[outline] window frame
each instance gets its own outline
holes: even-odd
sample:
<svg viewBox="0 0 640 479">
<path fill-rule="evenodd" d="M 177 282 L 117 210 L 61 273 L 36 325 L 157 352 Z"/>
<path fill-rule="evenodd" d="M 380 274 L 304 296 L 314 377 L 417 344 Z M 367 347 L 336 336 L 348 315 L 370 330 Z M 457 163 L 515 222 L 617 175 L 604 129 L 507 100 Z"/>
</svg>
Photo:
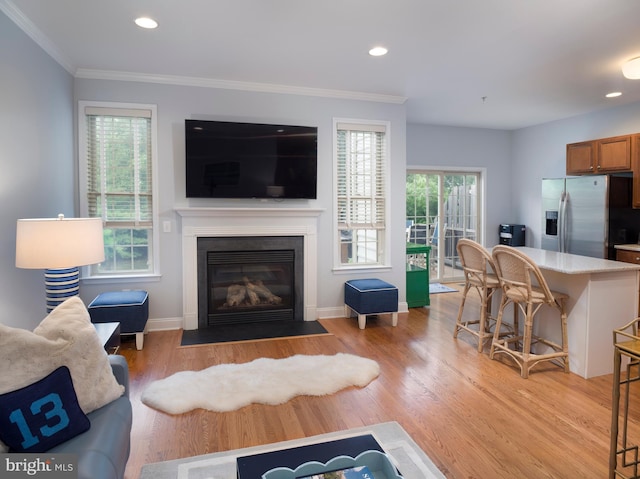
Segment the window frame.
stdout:
<svg viewBox="0 0 640 479">
<path fill-rule="evenodd" d="M 347 273 L 356 270 L 360 271 L 375 270 L 391 270 L 390 237 L 390 188 L 391 180 L 390 176 L 391 168 L 391 126 L 389 121 L 338 118 L 334 118 L 332 131 L 333 135 L 333 220 L 334 231 L 333 236 L 334 252 L 333 256 L 334 264 L 333 271 Z M 385 139 L 383 158 L 384 162 L 382 177 L 382 182 L 384 190 L 384 227 L 378 230 L 380 236 L 377 241 L 379 250 L 378 255 L 379 260 L 375 263 L 341 263 L 341 246 L 338 207 L 339 200 L 338 195 L 338 127 L 343 124 L 351 126 L 355 129 L 362 128 L 366 131 L 384 131 Z"/>
<path fill-rule="evenodd" d="M 78 101 L 78 175 L 80 215 L 84 217 L 89 216 L 88 193 L 88 165 L 87 150 L 88 146 L 86 112 L 86 108 L 101 108 L 111 110 L 115 113 L 119 110 L 147 110 L 151 112 L 150 140 L 151 154 L 151 186 L 152 190 L 151 240 L 151 265 L 149 271 L 143 272 L 123 272 L 105 273 L 97 274 L 93 273 L 89 265 L 82 268 L 82 281 L 96 282 L 127 281 L 137 281 L 141 278 L 160 278 L 160 266 L 158 206 L 159 201 L 158 188 L 157 123 L 157 104 L 147 104 L 94 101 Z"/>
</svg>

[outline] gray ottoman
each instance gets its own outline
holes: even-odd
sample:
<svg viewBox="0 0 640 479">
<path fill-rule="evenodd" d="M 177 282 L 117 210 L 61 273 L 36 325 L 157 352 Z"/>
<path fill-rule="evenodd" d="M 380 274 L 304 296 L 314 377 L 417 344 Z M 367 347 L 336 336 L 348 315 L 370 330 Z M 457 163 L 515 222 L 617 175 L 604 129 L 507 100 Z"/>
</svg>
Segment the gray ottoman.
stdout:
<svg viewBox="0 0 640 479">
<path fill-rule="evenodd" d="M 148 292 L 140 290 L 129 291 L 107 292 L 99 294 L 88 306 L 88 310 L 93 323 L 120 322 L 121 334 L 136 334 L 136 347 L 139 351 L 143 348 L 144 332 L 148 318 Z"/>
</svg>

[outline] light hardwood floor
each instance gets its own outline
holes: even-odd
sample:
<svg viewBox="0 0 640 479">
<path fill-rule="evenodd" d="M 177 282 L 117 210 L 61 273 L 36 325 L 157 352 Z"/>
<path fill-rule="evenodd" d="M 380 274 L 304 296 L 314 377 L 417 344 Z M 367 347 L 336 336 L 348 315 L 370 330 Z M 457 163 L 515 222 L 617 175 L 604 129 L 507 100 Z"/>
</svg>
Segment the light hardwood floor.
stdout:
<svg viewBox="0 0 640 479">
<path fill-rule="evenodd" d="M 455 341 L 452 333 L 461 293 L 446 293 L 432 296 L 431 308 L 417 308 L 400 316 L 398 326 L 394 329 L 388 316 L 368 321 L 365 330 L 358 330 L 356 319 L 332 319 L 320 321 L 332 335 L 180 348 L 180 331 L 148 333 L 143 351 L 136 351 L 134 341 L 124 341 L 122 351 L 130 366 L 134 418 L 131 455 L 127 468 L 126 479 L 138 479 L 142 464 L 293 439 L 387 421 L 398 421 L 448 478 L 606 478 L 608 474 L 612 375 L 586 380 L 574 374 L 566 374 L 552 364 L 535 368 L 527 381 L 521 378 L 514 364 L 489 359 L 487 350 L 478 354 L 470 336 L 462 334 Z M 285 357 L 295 354 L 331 354 L 346 352 L 372 358 L 381 365 L 381 375 L 365 388 L 350 388 L 327 397 L 299 397 L 279 406 L 252 405 L 234 412 L 216 413 L 199 410 L 176 416 L 165 415 L 140 403 L 141 392 L 149 382 L 186 369 L 196 370 L 220 363 L 249 361 L 259 357 Z M 465 314 L 477 314 L 478 301 L 469 300 Z"/>
</svg>

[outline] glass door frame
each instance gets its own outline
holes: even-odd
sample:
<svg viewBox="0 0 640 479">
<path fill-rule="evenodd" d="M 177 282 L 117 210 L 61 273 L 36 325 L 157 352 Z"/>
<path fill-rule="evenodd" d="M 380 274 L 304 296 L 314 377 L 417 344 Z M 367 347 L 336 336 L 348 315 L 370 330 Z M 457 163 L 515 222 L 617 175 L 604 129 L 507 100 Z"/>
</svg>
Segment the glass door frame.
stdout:
<svg viewBox="0 0 640 479">
<path fill-rule="evenodd" d="M 444 208 L 446 200 L 443 186 L 445 177 L 449 175 L 463 176 L 472 175 L 476 177 L 475 235 L 468 235 L 464 227 L 461 237 L 470 237 L 483 245 L 485 238 L 485 210 L 486 168 L 433 168 L 416 166 L 407 168 L 407 175 L 414 174 L 438 177 L 438 190 L 437 194 L 438 202 L 437 211 L 435 215 L 426 210 L 427 232 L 426 244 L 432 246 L 430 261 L 430 282 L 451 281 L 458 281 L 464 279 L 461 268 L 456 275 L 457 252 L 453 251 L 448 257 L 446 254 L 446 246 L 440 249 L 437 245 L 445 245 L 450 242 L 450 249 L 454 247 L 455 237 L 447 234 L 446 215 Z M 407 214 L 407 239 L 411 240 L 410 218 Z M 425 199 L 428 205 L 427 193 L 425 191 Z"/>
</svg>

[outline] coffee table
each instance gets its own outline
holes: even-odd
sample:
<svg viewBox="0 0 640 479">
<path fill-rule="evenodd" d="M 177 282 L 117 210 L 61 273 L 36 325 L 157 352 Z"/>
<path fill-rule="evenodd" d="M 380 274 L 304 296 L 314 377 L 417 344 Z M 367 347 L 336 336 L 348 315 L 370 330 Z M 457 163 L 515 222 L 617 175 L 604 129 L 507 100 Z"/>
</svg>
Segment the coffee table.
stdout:
<svg viewBox="0 0 640 479">
<path fill-rule="evenodd" d="M 373 450 L 384 453 L 383 449 L 371 434 L 358 436 L 296 447 L 240 457 L 237 458 L 237 479 L 254 479 L 262 477 L 266 472 L 279 467 L 284 467 L 294 470 L 302 464 L 313 461 L 325 464 L 337 456 L 346 456 L 354 458 L 366 451 Z"/>
</svg>

